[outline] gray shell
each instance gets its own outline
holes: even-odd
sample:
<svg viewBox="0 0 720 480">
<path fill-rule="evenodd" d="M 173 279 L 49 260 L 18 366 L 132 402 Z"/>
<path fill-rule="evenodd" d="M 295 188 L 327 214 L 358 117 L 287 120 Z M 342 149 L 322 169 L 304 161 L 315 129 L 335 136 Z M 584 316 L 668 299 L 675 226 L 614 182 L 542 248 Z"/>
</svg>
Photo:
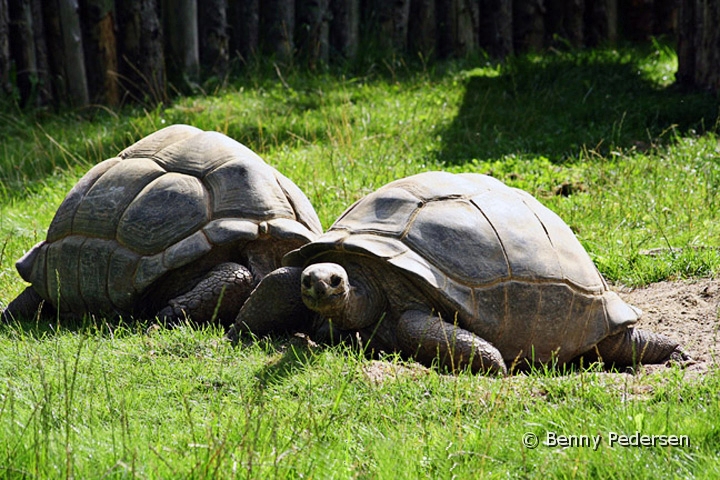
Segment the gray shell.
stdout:
<svg viewBox="0 0 720 480">
<path fill-rule="evenodd" d="M 206 132 L 187 125 L 174 125 L 155 132 L 121 152 L 118 156 L 97 164 L 73 187 L 60 206 L 49 228 L 46 240 L 38 244 L 16 263 L 19 273 L 44 298 L 64 312 L 132 312 L 152 285 L 168 273 L 187 266 L 221 249 L 241 258 L 243 249 L 255 242 L 268 242 L 268 249 L 279 248 L 277 263 L 284 253 L 310 241 L 323 231 L 319 220 L 309 201 L 296 185 L 243 145 L 218 132 Z"/>
<path fill-rule="evenodd" d="M 561 219 L 526 192 L 509 187 L 492 177 L 476 174 L 453 174 L 442 172 L 427 172 L 390 183 L 360 200 L 347 210 L 324 235 L 285 257 L 283 264 L 300 266 L 323 261 L 323 254 L 342 252 L 374 257 L 398 269 L 425 292 L 427 306 L 440 312 L 447 321 L 453 322 L 456 313 L 459 325 L 493 344 L 508 362 L 520 356 L 547 363 L 553 354 L 562 363 L 588 350 L 602 339 L 636 322 L 640 311 L 624 303 L 608 286 L 571 230 Z M 387 289 L 401 292 L 402 286 L 387 285 Z"/>
</svg>

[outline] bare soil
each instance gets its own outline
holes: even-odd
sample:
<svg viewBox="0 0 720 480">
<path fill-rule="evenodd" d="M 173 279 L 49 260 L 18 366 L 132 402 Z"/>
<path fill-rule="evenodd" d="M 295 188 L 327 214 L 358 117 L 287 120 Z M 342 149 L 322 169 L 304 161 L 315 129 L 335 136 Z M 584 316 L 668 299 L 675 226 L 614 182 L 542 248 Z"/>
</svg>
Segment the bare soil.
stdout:
<svg viewBox="0 0 720 480">
<path fill-rule="evenodd" d="M 686 281 L 668 281 L 655 283 L 632 290 L 617 288 L 618 292 L 625 301 L 643 310 L 643 315 L 637 326 L 641 328 L 666 335 L 680 342 L 681 346 L 695 361 L 686 367 L 691 371 L 704 372 L 710 368 L 720 366 L 720 279 L 695 279 Z"/>
</svg>

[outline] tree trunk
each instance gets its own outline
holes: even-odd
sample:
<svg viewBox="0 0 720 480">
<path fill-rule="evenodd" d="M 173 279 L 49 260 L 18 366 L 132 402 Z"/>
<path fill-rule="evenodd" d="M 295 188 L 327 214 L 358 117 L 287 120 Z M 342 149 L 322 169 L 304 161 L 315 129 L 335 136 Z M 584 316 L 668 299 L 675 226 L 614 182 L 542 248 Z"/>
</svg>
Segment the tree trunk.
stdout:
<svg viewBox="0 0 720 480">
<path fill-rule="evenodd" d="M 124 0 L 116 4 L 118 20 L 120 63 L 121 82 L 126 94 L 138 101 L 149 100 L 153 102 L 161 102 L 167 99 L 165 87 L 165 68 L 162 25 L 159 19 L 156 0 Z"/>
<path fill-rule="evenodd" d="M 200 68 L 198 31 L 197 0 L 163 0 L 162 5 L 162 13 L 165 36 L 165 55 L 168 79 L 180 92 L 189 92 L 193 85 L 199 81 Z"/>
<path fill-rule="evenodd" d="M 296 4 L 297 12 L 297 18 L 296 35 L 298 51 L 298 56 L 312 69 L 316 68 L 318 64 L 327 64 L 329 54 L 329 28 L 331 17 L 330 0 L 298 0 Z"/>
<path fill-rule="evenodd" d="M 259 0 L 230 0 L 228 4 L 228 9 L 229 27 L 231 32 L 230 39 L 233 51 L 233 55 L 237 55 L 242 59 L 246 61 L 257 54 L 259 43 L 260 11 Z"/>
<path fill-rule="evenodd" d="M 653 34 L 657 36 L 664 35 L 677 36 L 678 20 L 678 13 L 680 0 L 655 0 L 654 17 L 655 17 L 654 32 Z"/>
<path fill-rule="evenodd" d="M 114 14 L 114 2 L 110 0 L 83 0 L 82 5 L 83 9 L 84 43 L 88 77 L 88 84 L 90 95 L 93 101 L 115 106 L 119 103 L 118 68 Z"/>
<path fill-rule="evenodd" d="M 229 59 L 229 43 L 227 13 L 227 0 L 202 0 L 198 2 L 199 46 L 200 64 L 212 75 L 224 79 L 227 74 Z"/>
<path fill-rule="evenodd" d="M 584 26 L 585 0 L 545 0 L 546 11 L 545 24 L 546 45 L 552 45 L 557 37 L 576 48 L 582 47 L 584 40 Z"/>
<path fill-rule="evenodd" d="M 291 63 L 294 55 L 295 7 L 295 0 L 262 0 L 260 7 L 260 16 L 261 32 L 264 33 L 262 42 L 265 50 L 268 54 L 275 56 L 276 60 L 282 63 Z"/>
<path fill-rule="evenodd" d="M 695 74 L 695 55 L 696 47 L 695 42 L 696 4 L 699 1 L 693 0 L 682 0 L 679 11 L 678 22 L 678 43 L 677 47 L 678 65 L 678 69 L 676 75 L 676 80 L 680 85 L 691 86 L 694 84 Z"/>
<path fill-rule="evenodd" d="M 410 11 L 410 0 L 395 0 L 393 3 L 392 18 L 392 40 L 394 52 L 403 53 L 407 51 L 408 39 L 408 31 Z"/>
<path fill-rule="evenodd" d="M 33 22 L 34 41 L 37 71 L 38 78 L 37 87 L 38 103 L 41 105 L 49 105 L 53 103 L 53 94 L 45 30 L 43 16 L 42 0 L 32 0 L 31 7 Z"/>
<path fill-rule="evenodd" d="M 430 58 L 436 54 L 437 44 L 436 30 L 437 24 L 435 0 L 413 0 L 411 3 L 408 31 L 408 49 L 411 55 L 421 54 L 424 59 Z"/>
<path fill-rule="evenodd" d="M 540 51 L 544 46 L 545 27 L 544 26 L 545 8 L 543 0 L 514 0 L 513 5 L 513 36 L 514 50 L 518 53 L 530 51 Z"/>
<path fill-rule="evenodd" d="M 11 62 L 9 38 L 9 23 L 8 0 L 0 0 L 0 95 L 9 95 L 13 89 L 10 80 L 10 70 Z"/>
<path fill-rule="evenodd" d="M 513 47 L 512 0 L 480 0 L 479 25 L 479 46 L 487 51 L 491 57 L 501 59 L 513 53 Z"/>
<path fill-rule="evenodd" d="M 60 25 L 62 52 L 62 73 L 67 89 L 68 96 L 71 106 L 83 106 L 89 104 L 89 95 L 83 47 L 78 0 L 55 0 L 58 4 L 58 10 Z M 43 3 L 47 5 L 53 3 L 52 0 Z"/>
<path fill-rule="evenodd" d="M 383 0 L 371 0 L 366 4 L 362 4 L 365 9 L 364 32 L 365 43 L 369 51 L 382 57 L 406 52 L 407 47 L 408 26 L 410 11 L 410 0 L 400 0 L 391 1 Z"/>
<path fill-rule="evenodd" d="M 34 94 L 35 86 L 38 82 L 38 76 L 34 37 L 33 20 L 30 0 L 9 0 L 9 20 L 10 48 L 11 57 L 14 61 L 16 70 L 16 78 L 17 86 L 20 96 L 21 103 L 26 104 Z"/>
<path fill-rule="evenodd" d="M 711 90 L 716 93 L 720 92 L 720 30 L 717 26 L 720 21 L 720 5 L 714 0 L 683 0 L 679 12 L 679 27 L 680 33 L 678 51 L 678 81 L 686 86 Z"/>
<path fill-rule="evenodd" d="M 587 0 L 586 9 L 586 26 L 585 31 L 586 37 L 585 46 L 595 47 L 604 43 L 613 44 L 617 42 L 618 18 L 618 0 Z"/>
<path fill-rule="evenodd" d="M 330 26 L 330 44 L 332 52 L 345 59 L 354 59 L 357 53 L 359 40 L 360 24 L 360 0 L 330 0 L 332 18 Z"/>
<path fill-rule="evenodd" d="M 440 43 L 438 48 L 441 57 L 458 56 L 463 56 L 475 50 L 478 44 L 479 26 L 479 4 L 472 0 L 438 0 L 437 5 L 438 27 L 440 31 L 438 35 Z"/>
<path fill-rule="evenodd" d="M 654 0 L 627 0 L 619 2 L 620 12 L 619 17 L 622 21 L 621 26 L 622 36 L 633 42 L 644 41 L 651 37 L 655 29 Z"/>
</svg>

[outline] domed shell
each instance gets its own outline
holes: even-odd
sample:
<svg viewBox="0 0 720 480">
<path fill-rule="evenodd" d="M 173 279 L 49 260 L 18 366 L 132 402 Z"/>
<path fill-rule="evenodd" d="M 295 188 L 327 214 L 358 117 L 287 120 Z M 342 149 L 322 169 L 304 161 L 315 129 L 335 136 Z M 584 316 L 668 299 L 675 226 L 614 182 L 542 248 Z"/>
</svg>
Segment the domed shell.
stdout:
<svg viewBox="0 0 720 480">
<path fill-rule="evenodd" d="M 526 192 L 512 188 L 491 177 L 478 174 L 452 174 L 444 172 L 426 172 L 390 183 L 356 202 L 318 239 L 287 255 L 282 262 L 288 265 L 305 265 L 322 261 L 322 256 L 331 251 L 375 257 L 401 270 L 423 289 L 432 307 L 451 319 L 457 314 L 460 325 L 494 344 L 508 362 L 519 356 L 545 362 L 553 355 L 562 363 L 587 350 L 600 340 L 637 321 L 638 313 L 612 292 L 571 230 L 559 217 Z"/>
<path fill-rule="evenodd" d="M 309 201 L 296 185 L 243 145 L 220 133 L 208 132 L 186 125 L 173 125 L 145 137 L 119 154 L 94 166 L 70 191 L 60 206 L 49 228 L 46 241 L 39 243 L 17 263 L 18 272 L 43 296 L 62 311 L 83 312 L 129 312 L 149 286 L 170 271 L 190 264 L 217 248 L 233 243 L 240 249 L 244 244 L 257 240 L 282 241 L 295 248 L 315 238 L 323 229 Z"/>
</svg>

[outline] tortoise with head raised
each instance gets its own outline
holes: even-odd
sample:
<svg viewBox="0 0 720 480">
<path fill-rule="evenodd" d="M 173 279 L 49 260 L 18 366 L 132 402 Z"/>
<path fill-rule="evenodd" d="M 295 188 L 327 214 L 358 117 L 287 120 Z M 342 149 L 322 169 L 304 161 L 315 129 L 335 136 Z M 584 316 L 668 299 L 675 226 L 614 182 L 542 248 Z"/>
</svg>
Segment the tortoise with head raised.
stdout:
<svg viewBox="0 0 720 480">
<path fill-rule="evenodd" d="M 353 204 L 324 235 L 285 256 L 282 267 L 267 276 L 249 298 L 228 335 L 232 338 L 247 330 L 259 336 L 277 329 L 310 328 L 315 332 L 360 335 L 376 348 L 398 351 L 428 365 L 436 359 L 452 369 L 470 367 L 473 371 L 506 372 L 511 365 L 566 363 L 586 353 L 598 353 L 607 364 L 628 365 L 638 362 L 657 363 L 682 354 L 676 342 L 667 337 L 633 328 L 641 313 L 612 292 L 569 227 L 561 219 L 526 192 L 509 187 L 490 176 L 428 172 L 392 182 Z"/>
<path fill-rule="evenodd" d="M 49 228 L 46 240 L 37 244 L 16 263 L 19 274 L 32 284 L 12 302 L 4 312 L 5 317 L 29 317 L 36 313 L 42 301 L 52 313 L 152 316 L 157 314 L 172 319 L 187 315 L 200 322 L 216 317 L 231 323 L 245 299 L 263 276 L 277 268 L 284 254 L 312 240 L 322 232 L 319 220 L 309 201 L 297 186 L 249 149 L 221 133 L 204 131 L 187 125 L 173 125 L 145 137 L 113 158 L 104 161 L 90 169 L 71 190 L 60 206 Z"/>
</svg>

